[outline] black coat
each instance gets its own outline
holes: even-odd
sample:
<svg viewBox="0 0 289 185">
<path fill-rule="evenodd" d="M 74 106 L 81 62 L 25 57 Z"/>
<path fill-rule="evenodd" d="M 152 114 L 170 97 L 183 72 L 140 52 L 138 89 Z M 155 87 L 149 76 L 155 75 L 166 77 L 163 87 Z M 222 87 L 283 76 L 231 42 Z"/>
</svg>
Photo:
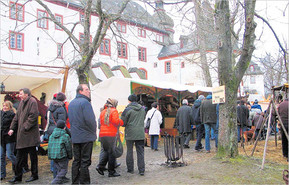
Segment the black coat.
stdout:
<svg viewBox="0 0 289 185">
<path fill-rule="evenodd" d="M 180 107 L 177 112 L 176 119 L 175 123 L 177 128 L 180 134 L 181 133 L 186 133 L 191 132 L 191 125 L 193 125 L 192 111 L 191 107 L 187 105 L 184 105 Z"/>
<path fill-rule="evenodd" d="M 202 123 L 201 120 L 200 113 L 200 109 L 201 101 L 200 100 L 196 100 L 193 106 L 192 107 L 192 117 L 195 125 L 201 124 Z"/>
<path fill-rule="evenodd" d="M 16 142 L 16 133 L 12 133 L 14 134 L 11 136 L 8 135 L 8 133 L 10 129 L 11 123 L 15 115 L 16 114 L 12 111 L 7 111 L 5 112 L 1 110 L 1 144 L 4 144 L 9 143 Z"/>
<path fill-rule="evenodd" d="M 64 103 L 60 101 L 54 100 L 53 99 L 50 103 L 48 110 L 49 112 L 50 110 L 49 123 L 48 130 L 48 134 L 51 135 L 54 129 L 55 127 L 56 129 L 56 124 L 58 120 L 64 120 L 62 121 L 66 122 L 67 116 L 66 110 L 64 106 Z"/>
<path fill-rule="evenodd" d="M 204 101 L 203 99 L 200 109 L 200 114 L 202 123 L 211 124 L 216 124 L 217 120 L 216 108 L 216 104 L 212 104 L 212 99 L 205 99 Z"/>
<path fill-rule="evenodd" d="M 245 126 L 249 125 L 248 124 L 249 114 L 249 109 L 246 107 L 248 106 L 242 105 L 238 106 L 237 107 L 237 121 L 238 125 Z"/>
</svg>

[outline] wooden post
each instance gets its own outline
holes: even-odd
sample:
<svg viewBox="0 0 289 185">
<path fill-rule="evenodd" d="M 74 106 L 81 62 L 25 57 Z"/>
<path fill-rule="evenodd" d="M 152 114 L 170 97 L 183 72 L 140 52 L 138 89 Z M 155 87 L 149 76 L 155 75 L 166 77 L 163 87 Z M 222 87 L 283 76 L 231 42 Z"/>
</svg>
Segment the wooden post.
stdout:
<svg viewBox="0 0 289 185">
<path fill-rule="evenodd" d="M 65 68 L 64 77 L 63 81 L 62 88 L 61 92 L 64 93 L 65 93 L 67 82 L 69 68 L 67 65 Z"/>
<path fill-rule="evenodd" d="M 270 101 L 272 101 L 270 106 L 270 110 L 268 124 L 266 139 L 264 148 L 263 157 L 262 165 L 261 169 L 263 170 L 264 168 L 264 166 L 266 154 L 267 145 L 269 138 L 271 130 L 271 126 L 270 128 L 271 122 L 272 106 L 273 102 L 272 104 L 273 100 Z"/>
</svg>

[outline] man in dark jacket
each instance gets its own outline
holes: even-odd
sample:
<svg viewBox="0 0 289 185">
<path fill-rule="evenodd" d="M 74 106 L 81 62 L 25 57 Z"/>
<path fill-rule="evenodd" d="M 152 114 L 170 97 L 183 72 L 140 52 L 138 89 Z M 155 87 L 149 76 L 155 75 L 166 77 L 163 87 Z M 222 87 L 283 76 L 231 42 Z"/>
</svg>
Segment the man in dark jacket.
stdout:
<svg viewBox="0 0 289 185">
<path fill-rule="evenodd" d="M 73 150 L 74 160 L 72 164 L 72 184 L 90 184 L 90 178 L 89 169 L 88 169 L 91 164 L 91 157 L 92 153 L 93 143 L 96 139 L 96 122 L 95 115 L 91 106 L 90 91 L 86 84 L 80 84 L 77 88 L 76 92 L 77 92 L 76 98 L 70 102 L 68 109 L 68 114 L 70 122 L 71 128 L 71 137 L 73 145 Z"/>
<path fill-rule="evenodd" d="M 200 110 L 201 100 L 197 99 L 194 103 L 194 105 L 192 107 L 192 112 L 194 124 L 196 125 L 197 139 L 195 147 L 195 150 L 199 151 L 204 148 L 202 145 L 201 140 L 203 136 L 204 130 L 204 124 L 201 123 L 200 112 Z"/>
<path fill-rule="evenodd" d="M 288 111 L 289 104 L 288 103 L 288 99 L 286 99 L 279 105 L 278 110 L 278 112 L 280 116 L 280 120 L 281 119 L 284 126 L 288 135 L 288 128 L 289 124 L 288 113 L 289 109 Z M 288 140 L 283 129 L 283 127 L 281 127 L 282 146 L 282 148 L 283 156 L 287 158 L 287 162 L 288 160 Z"/>
<path fill-rule="evenodd" d="M 13 183 L 21 183 L 23 173 L 22 169 L 27 161 L 27 156 L 29 152 L 31 163 L 31 169 L 32 175 L 26 182 L 34 181 L 38 179 L 38 158 L 36 148 L 40 143 L 40 139 L 38 122 L 38 118 L 39 114 L 37 102 L 32 96 L 31 98 L 31 93 L 28 88 L 24 88 L 19 90 L 19 97 L 22 99 L 18 107 L 17 112 L 11 124 L 10 129 L 8 133 L 11 136 L 17 129 L 17 136 L 16 147 L 17 151 L 15 171 L 15 177 L 8 182 Z"/>
<path fill-rule="evenodd" d="M 208 154 L 209 152 L 210 154 L 210 134 L 211 128 L 213 128 L 215 136 L 215 146 L 217 149 L 218 139 L 218 130 L 216 125 L 217 121 L 216 106 L 216 104 L 212 104 L 212 95 L 208 95 L 204 101 L 203 99 L 203 101 L 200 108 L 200 114 L 202 123 L 204 123 L 205 129 L 205 148 Z"/>
<path fill-rule="evenodd" d="M 184 148 L 190 148 L 189 146 L 189 142 L 191 138 L 191 125 L 193 125 L 192 110 L 190 106 L 188 106 L 188 100 L 183 98 L 182 105 L 178 110 L 176 116 L 176 118 L 175 123 L 178 130 L 180 134 L 184 135 L 185 137 Z"/>
<path fill-rule="evenodd" d="M 237 105 L 237 115 L 238 131 L 238 142 L 240 142 L 241 134 L 243 133 L 247 130 L 247 126 L 249 117 L 249 110 L 245 104 L 244 106 L 245 102 L 242 100 L 241 99 L 238 107 Z M 242 133 L 241 132 L 242 129 Z"/>
<path fill-rule="evenodd" d="M 125 127 L 125 138 L 127 146 L 127 154 L 126 158 L 127 172 L 132 173 L 134 172 L 133 146 L 134 143 L 136 145 L 135 146 L 137 154 L 137 162 L 139 173 L 140 175 L 144 175 L 145 170 L 144 153 L 144 141 L 145 137 L 144 128 L 145 111 L 140 104 L 137 103 L 137 96 L 133 94 L 128 97 L 128 99 L 129 103 L 123 112 L 121 116 L 121 118 L 124 122 L 123 127 Z"/>
</svg>

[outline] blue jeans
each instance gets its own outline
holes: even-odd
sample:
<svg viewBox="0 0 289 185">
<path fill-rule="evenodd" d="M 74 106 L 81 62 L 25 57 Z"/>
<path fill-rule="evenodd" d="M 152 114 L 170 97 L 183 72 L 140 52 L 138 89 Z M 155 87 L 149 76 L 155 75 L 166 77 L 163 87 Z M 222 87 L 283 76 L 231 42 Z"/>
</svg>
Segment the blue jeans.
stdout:
<svg viewBox="0 0 289 185">
<path fill-rule="evenodd" d="M 211 139 L 214 140 L 215 138 L 214 130 L 211 128 Z"/>
<path fill-rule="evenodd" d="M 15 166 L 16 162 L 16 156 L 14 154 L 15 146 L 15 142 L 11 143 L 8 143 L 1 145 L 0 154 L 1 152 L 1 178 L 5 178 L 6 176 L 6 153 L 8 158 L 11 161 L 13 166 Z"/>
<path fill-rule="evenodd" d="M 158 141 L 159 135 L 151 135 L 151 149 L 158 149 Z"/>
<path fill-rule="evenodd" d="M 242 126 L 238 125 L 238 142 L 240 142 L 241 132 L 240 134 L 241 127 Z M 242 130 L 243 134 L 247 129 L 247 127 L 245 126 L 243 126 Z"/>
<path fill-rule="evenodd" d="M 218 130 L 217 125 L 216 123 L 208 124 L 205 123 L 204 125 L 205 127 L 205 149 L 208 151 L 210 151 L 210 137 L 211 127 L 214 131 L 215 137 L 215 146 L 217 149 L 218 145 Z"/>
</svg>

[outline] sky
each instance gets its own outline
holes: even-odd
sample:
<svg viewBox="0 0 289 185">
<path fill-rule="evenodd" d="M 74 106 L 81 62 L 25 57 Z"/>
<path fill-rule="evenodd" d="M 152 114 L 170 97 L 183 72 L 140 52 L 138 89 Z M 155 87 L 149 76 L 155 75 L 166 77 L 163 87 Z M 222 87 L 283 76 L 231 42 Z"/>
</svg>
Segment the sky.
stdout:
<svg viewBox="0 0 289 185">
<path fill-rule="evenodd" d="M 257 0 L 256 5 L 256 13 L 257 13 L 268 21 L 276 33 L 284 48 L 286 43 L 288 44 L 289 37 L 288 35 L 289 29 L 289 6 L 287 0 Z M 264 57 L 268 52 L 276 56 L 279 51 L 279 47 L 277 42 L 272 32 L 268 26 L 259 18 L 255 17 L 255 21 L 257 25 L 255 33 L 256 37 L 255 46 L 256 48 L 253 55 L 257 57 Z M 185 4 L 182 3 L 177 5 L 165 5 L 164 7 L 168 15 L 174 20 L 175 24 L 174 31 L 175 29 L 174 40 L 175 42 L 179 42 L 180 35 L 186 35 L 190 33 L 193 27 L 192 22 L 187 20 L 183 17 L 184 13 L 181 13 L 178 10 L 183 7 L 181 11 L 184 12 L 188 11 L 191 6 L 192 8 L 192 3 L 188 6 L 184 7 L 182 6 Z M 154 10 L 149 8 L 147 5 L 146 8 L 152 15 L 154 12 Z M 176 2 L 176 0 L 164 0 L 165 3 Z M 187 17 L 191 18 L 194 16 L 187 13 Z M 214 4 L 215 0 L 208 0 Z M 229 2 L 231 3 L 234 1 L 232 0 Z"/>
</svg>

